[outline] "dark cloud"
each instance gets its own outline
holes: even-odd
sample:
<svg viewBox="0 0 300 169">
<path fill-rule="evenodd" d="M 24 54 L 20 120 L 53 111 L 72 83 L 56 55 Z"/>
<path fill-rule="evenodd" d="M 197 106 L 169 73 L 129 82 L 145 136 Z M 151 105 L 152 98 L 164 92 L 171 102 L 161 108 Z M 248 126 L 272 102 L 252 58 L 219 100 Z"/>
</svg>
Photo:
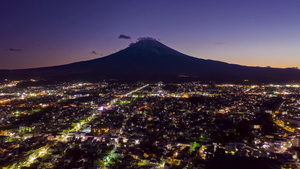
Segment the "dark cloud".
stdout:
<svg viewBox="0 0 300 169">
<path fill-rule="evenodd" d="M 9 51 L 18 52 L 25 51 L 22 49 L 8 48 L 10 49 L 6 49 L 6 51 Z"/>
<path fill-rule="evenodd" d="M 92 54 L 97 55 L 97 52 L 93 51 L 89 53 Z"/>
<path fill-rule="evenodd" d="M 121 39 L 131 39 L 131 37 L 123 34 L 121 34 L 121 36 L 120 34 L 118 38 Z"/>
<path fill-rule="evenodd" d="M 225 42 L 216 42 L 213 44 L 218 45 L 225 45 L 227 43 Z"/>
</svg>

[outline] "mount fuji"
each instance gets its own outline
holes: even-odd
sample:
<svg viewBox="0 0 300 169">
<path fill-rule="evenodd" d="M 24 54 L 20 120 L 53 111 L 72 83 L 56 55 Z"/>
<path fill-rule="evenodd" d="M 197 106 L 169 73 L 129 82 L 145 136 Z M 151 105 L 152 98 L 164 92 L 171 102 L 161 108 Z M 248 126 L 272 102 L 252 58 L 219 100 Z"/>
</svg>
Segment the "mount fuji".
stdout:
<svg viewBox="0 0 300 169">
<path fill-rule="evenodd" d="M 15 79 L 40 78 L 50 80 L 90 80 L 111 79 L 128 80 L 169 81 L 196 80 L 222 82 L 241 82 L 245 80 L 256 82 L 265 82 L 269 83 L 274 82 L 298 82 L 300 79 L 300 70 L 293 68 L 275 68 L 253 67 L 243 66 L 235 64 L 229 64 L 224 62 L 202 59 L 186 55 L 171 48 L 152 38 L 141 38 L 135 43 L 133 43 L 128 47 L 118 52 L 104 57 L 86 61 L 77 62 L 69 64 L 57 66 L 39 68 L 8 70 L 0 70 L 0 78 Z"/>
</svg>

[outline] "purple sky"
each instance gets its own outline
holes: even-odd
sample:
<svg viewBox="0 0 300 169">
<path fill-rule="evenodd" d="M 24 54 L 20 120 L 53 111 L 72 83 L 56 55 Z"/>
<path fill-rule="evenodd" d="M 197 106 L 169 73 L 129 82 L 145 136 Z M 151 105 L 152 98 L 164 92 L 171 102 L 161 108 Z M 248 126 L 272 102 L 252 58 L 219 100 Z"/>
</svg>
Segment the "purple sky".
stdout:
<svg viewBox="0 0 300 169">
<path fill-rule="evenodd" d="M 140 37 L 148 36 L 156 38 L 166 45 L 186 54 L 200 58 L 224 61 L 231 63 L 253 66 L 292 67 L 300 67 L 300 0 L 294 0 L 183 0 L 63 0 L 0 0 L 0 18 L 1 22 L 0 31 L 0 69 L 28 68 L 58 65 L 79 61 L 92 59 L 105 56 L 123 49 Z M 117 38 L 122 34 L 130 36 L 131 40 Z"/>
</svg>

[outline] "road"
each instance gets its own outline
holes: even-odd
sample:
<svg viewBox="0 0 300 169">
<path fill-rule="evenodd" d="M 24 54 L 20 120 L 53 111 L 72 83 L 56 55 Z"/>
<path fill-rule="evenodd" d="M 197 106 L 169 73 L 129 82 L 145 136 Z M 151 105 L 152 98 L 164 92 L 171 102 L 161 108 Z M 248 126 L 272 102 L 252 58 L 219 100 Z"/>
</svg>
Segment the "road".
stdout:
<svg viewBox="0 0 300 169">
<path fill-rule="evenodd" d="M 30 166 L 37 158 L 42 157 L 47 154 L 47 150 L 52 146 L 60 142 L 66 141 L 68 136 L 68 133 L 72 131 L 77 131 L 81 129 L 83 125 L 91 121 L 96 117 L 92 116 L 82 120 L 85 122 L 78 122 L 78 123 L 74 125 L 74 127 L 66 131 L 64 131 L 64 135 L 60 138 L 56 140 L 53 142 L 48 143 L 47 145 L 31 151 L 33 152 L 24 160 L 20 161 L 16 161 L 7 167 L 9 169 L 18 169 L 25 166 Z M 150 85 L 148 84 L 133 90 L 121 96 L 121 98 L 126 97 L 131 94 L 143 89 L 144 88 Z M 116 102 L 120 100 L 120 98 L 116 98 L 112 100 L 111 100 L 105 108 L 109 108 L 113 107 Z M 115 147 L 113 151 L 114 151 L 116 147 Z"/>
</svg>

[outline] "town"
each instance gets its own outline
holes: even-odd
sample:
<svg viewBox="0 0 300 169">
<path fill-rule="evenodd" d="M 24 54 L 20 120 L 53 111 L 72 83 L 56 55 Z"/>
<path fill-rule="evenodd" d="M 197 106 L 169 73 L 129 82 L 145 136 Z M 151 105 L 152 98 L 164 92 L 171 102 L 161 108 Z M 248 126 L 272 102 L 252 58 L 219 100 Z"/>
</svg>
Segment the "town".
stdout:
<svg viewBox="0 0 300 169">
<path fill-rule="evenodd" d="M 33 79 L 26 81 L 6 81 L 0 84 L 0 165 L 3 169 L 34 168 L 52 168 L 56 169 L 78 168 L 82 169 L 105 168 L 198 168 L 202 169 L 217 168 L 269 168 L 299 168 L 300 136 L 300 86 L 296 84 L 279 85 L 275 84 L 261 84 L 257 85 L 249 84 L 238 85 L 232 84 L 216 84 L 212 82 L 204 83 L 200 82 L 170 83 L 159 82 L 155 83 L 123 83 L 112 80 L 97 82 L 69 82 L 50 84 L 41 84 L 38 80 Z"/>
</svg>

